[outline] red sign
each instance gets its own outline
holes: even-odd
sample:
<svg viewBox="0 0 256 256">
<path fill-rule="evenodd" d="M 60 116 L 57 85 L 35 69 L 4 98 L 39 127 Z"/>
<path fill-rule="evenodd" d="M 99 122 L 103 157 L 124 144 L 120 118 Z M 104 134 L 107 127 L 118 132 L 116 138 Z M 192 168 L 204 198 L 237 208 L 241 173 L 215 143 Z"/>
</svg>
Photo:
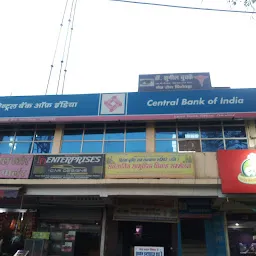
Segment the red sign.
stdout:
<svg viewBox="0 0 256 256">
<path fill-rule="evenodd" d="M 227 194 L 250 193 L 256 193 L 256 150 L 221 150 L 217 152 L 217 157 L 220 177 L 222 182 L 222 192 Z"/>
</svg>

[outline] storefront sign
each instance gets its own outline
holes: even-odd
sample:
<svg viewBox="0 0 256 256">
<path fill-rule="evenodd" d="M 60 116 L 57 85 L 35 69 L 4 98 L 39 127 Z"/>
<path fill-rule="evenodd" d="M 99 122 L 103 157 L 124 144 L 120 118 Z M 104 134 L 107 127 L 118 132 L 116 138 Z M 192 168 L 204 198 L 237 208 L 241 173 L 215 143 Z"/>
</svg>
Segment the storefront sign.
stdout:
<svg viewBox="0 0 256 256">
<path fill-rule="evenodd" d="M 210 91 L 208 90 L 197 90 L 162 92 L 115 93 L 111 94 L 61 95 L 54 95 L 14 97 L 0 97 L 0 122 L 4 123 L 19 122 L 59 122 L 63 123 L 68 122 L 101 121 L 118 121 L 151 120 L 187 119 L 228 118 L 256 118 L 256 107 L 255 103 L 256 89 L 215 89 Z"/>
<path fill-rule="evenodd" d="M 179 199 L 179 217 L 182 218 L 211 218 L 212 216 L 212 210 L 211 203 L 212 203 L 210 199 L 194 199 L 190 198 L 192 199 Z"/>
<path fill-rule="evenodd" d="M 114 220 L 123 221 L 134 221 L 155 222 L 177 223 L 178 219 L 178 209 L 176 208 L 165 207 L 161 206 L 143 205 L 133 205 L 127 206 L 129 205 L 117 206 L 114 211 L 113 218 Z"/>
<path fill-rule="evenodd" d="M 222 184 L 222 192 L 227 194 L 230 193 L 256 193 L 256 150 L 220 150 L 217 154 L 218 164 L 220 176 Z"/>
<path fill-rule="evenodd" d="M 194 178 L 195 174 L 194 160 L 193 153 L 130 153 L 125 154 L 106 154 L 105 169 L 105 174 L 106 178 Z"/>
<path fill-rule="evenodd" d="M 135 246 L 134 249 L 134 256 L 164 256 L 164 247 L 151 247 L 149 246 L 145 247 L 139 246 Z"/>
<path fill-rule="evenodd" d="M 0 178 L 3 179 L 27 179 L 29 176 L 33 160 L 33 155 L 9 155 L 11 154 L 1 155 L 0 153 Z"/>
<path fill-rule="evenodd" d="M 211 89 L 211 85 L 210 74 L 208 73 L 177 73 L 175 74 L 160 74 L 140 75 L 139 78 L 139 87 L 138 91 L 141 92 L 150 92 L 162 91 L 185 90 L 207 89 Z"/>
<path fill-rule="evenodd" d="M 50 232 L 33 232 L 32 235 L 32 239 L 38 239 L 49 240 L 50 236 Z"/>
<path fill-rule="evenodd" d="M 94 155 L 41 155 L 35 156 L 31 173 L 30 178 L 33 179 L 99 179 L 103 178 L 104 172 L 104 155 L 100 154 L 96 154 Z"/>
</svg>

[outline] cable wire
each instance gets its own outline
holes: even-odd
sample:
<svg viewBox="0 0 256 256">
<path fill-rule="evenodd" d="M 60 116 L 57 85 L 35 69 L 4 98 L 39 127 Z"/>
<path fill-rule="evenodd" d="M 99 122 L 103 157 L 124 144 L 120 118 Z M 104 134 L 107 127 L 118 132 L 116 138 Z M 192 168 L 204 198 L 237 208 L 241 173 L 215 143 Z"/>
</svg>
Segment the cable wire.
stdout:
<svg viewBox="0 0 256 256">
<path fill-rule="evenodd" d="M 58 94 L 59 86 L 60 81 L 62 72 L 63 65 L 66 49 L 67 42 L 69 33 L 69 29 L 71 24 L 72 13 L 75 0 L 72 0 L 71 8 L 70 9 L 70 13 L 68 21 L 67 33 L 66 34 L 64 46 L 63 50 L 63 54 L 62 56 L 60 70 L 58 80 L 57 86 L 56 95 Z"/>
<path fill-rule="evenodd" d="M 252 14 L 256 14 L 256 12 L 254 11 L 247 11 L 231 10 L 221 9 L 207 8 L 197 7 L 181 6 L 173 5 L 161 4 L 146 2 L 141 2 L 125 0 L 110 0 L 110 1 L 126 3 L 135 4 L 147 5 L 154 6 L 164 7 L 175 8 L 183 9 L 198 10 L 207 11 L 224 12 L 235 13 Z"/>
<path fill-rule="evenodd" d="M 54 62 L 55 60 L 56 54 L 58 47 L 60 37 L 63 25 L 64 18 L 65 16 L 68 3 L 69 0 L 66 0 L 65 8 L 64 9 L 61 22 L 60 27 L 60 29 L 58 35 L 55 49 L 52 62 L 50 69 L 48 80 L 46 87 L 45 95 L 47 94 L 50 82 L 52 71 L 54 66 Z"/>
<path fill-rule="evenodd" d="M 70 35 L 69 43 L 67 53 L 66 62 L 64 70 L 64 75 L 62 87 L 62 93 L 61 91 L 62 96 L 64 92 L 65 83 L 67 68 L 69 56 L 71 43 L 72 35 L 74 27 L 74 23 L 76 11 L 76 8 L 78 0 L 76 0 L 75 3 L 74 11 L 73 13 L 72 24 L 71 28 Z"/>
</svg>

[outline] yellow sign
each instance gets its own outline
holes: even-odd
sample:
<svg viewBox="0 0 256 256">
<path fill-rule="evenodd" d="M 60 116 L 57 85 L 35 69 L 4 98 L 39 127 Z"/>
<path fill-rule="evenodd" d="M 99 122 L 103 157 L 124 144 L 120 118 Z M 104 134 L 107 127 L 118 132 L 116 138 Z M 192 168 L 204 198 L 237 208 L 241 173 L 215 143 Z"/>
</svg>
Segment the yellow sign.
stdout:
<svg viewBox="0 0 256 256">
<path fill-rule="evenodd" d="M 195 170 L 193 153 L 128 153 L 126 154 L 106 154 L 105 163 L 105 177 L 108 178 L 195 178 Z"/>
</svg>

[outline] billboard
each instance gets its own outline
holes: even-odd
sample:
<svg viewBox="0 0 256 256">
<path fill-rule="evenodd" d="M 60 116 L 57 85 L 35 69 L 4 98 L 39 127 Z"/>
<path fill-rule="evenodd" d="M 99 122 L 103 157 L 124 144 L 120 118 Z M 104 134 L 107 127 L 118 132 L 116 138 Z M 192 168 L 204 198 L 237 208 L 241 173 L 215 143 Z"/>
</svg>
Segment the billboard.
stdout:
<svg viewBox="0 0 256 256">
<path fill-rule="evenodd" d="M 33 155 L 12 155 L 8 154 L 4 155 L 5 154 L 0 154 L 0 178 L 3 179 L 28 179 L 30 172 L 33 160 Z"/>
<path fill-rule="evenodd" d="M 174 178 L 195 178 L 195 173 L 194 158 L 193 153 L 128 153 L 124 154 L 106 154 L 105 159 L 105 177 L 108 178 Z"/>
<path fill-rule="evenodd" d="M 30 176 L 31 179 L 102 179 L 104 175 L 104 155 L 100 154 L 94 154 L 92 155 L 41 155 L 35 156 Z"/>
<path fill-rule="evenodd" d="M 222 192 L 226 194 L 256 193 L 256 150 L 221 150 L 217 152 L 217 157 L 220 179 L 221 177 L 222 188 Z"/>
<path fill-rule="evenodd" d="M 143 75 L 139 75 L 139 85 L 138 92 L 152 92 L 163 91 L 186 90 L 210 89 L 211 89 L 211 82 L 209 73 L 175 73 L 173 74 L 155 74 Z"/>
<path fill-rule="evenodd" d="M 158 92 L 124 93 L 76 95 L 31 96 L 21 97 L 0 97 L 0 123 L 23 122 L 62 122 L 111 121 L 160 120 L 180 119 L 235 118 L 256 118 L 256 89 L 217 89 L 215 90 L 190 90 L 186 91 Z"/>
</svg>

